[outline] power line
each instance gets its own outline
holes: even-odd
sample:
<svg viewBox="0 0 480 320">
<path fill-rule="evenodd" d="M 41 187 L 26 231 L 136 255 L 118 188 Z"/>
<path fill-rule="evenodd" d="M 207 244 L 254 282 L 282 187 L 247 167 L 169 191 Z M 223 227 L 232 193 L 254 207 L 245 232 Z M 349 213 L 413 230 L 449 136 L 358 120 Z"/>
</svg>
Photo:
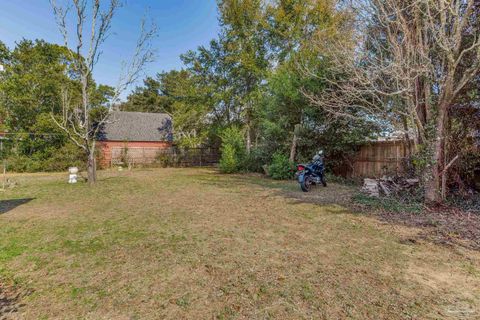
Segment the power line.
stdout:
<svg viewBox="0 0 480 320">
<path fill-rule="evenodd" d="M 12 135 L 12 136 L 16 135 L 21 136 L 43 136 L 64 136 L 63 134 L 57 133 L 45 133 L 27 132 L 19 132 L 15 133 L 5 132 L 0 132 L 0 137 L 3 136 Z"/>
</svg>

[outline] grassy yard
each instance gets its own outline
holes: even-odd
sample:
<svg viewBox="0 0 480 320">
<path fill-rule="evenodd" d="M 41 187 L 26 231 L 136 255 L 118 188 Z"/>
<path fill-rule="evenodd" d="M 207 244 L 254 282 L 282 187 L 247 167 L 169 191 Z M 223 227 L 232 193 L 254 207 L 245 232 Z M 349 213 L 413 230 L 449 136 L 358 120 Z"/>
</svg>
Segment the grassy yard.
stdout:
<svg viewBox="0 0 480 320">
<path fill-rule="evenodd" d="M 478 252 L 419 241 L 409 241 L 417 230 L 381 223 L 374 219 L 353 213 L 337 204 L 349 191 L 347 187 L 333 184 L 303 198 L 294 182 L 277 182 L 254 176 L 226 176 L 207 169 L 156 169 L 127 172 L 102 172 L 97 186 L 89 189 L 85 184 L 67 185 L 65 175 L 16 176 L 17 186 L 0 194 L 0 296 L 0 310 L 5 318 L 48 319 L 351 319 L 478 319 L 480 315 L 480 256 Z M 9 313 L 12 307 L 18 307 L 19 312 Z M 323 199 L 323 203 L 308 200 Z"/>
</svg>

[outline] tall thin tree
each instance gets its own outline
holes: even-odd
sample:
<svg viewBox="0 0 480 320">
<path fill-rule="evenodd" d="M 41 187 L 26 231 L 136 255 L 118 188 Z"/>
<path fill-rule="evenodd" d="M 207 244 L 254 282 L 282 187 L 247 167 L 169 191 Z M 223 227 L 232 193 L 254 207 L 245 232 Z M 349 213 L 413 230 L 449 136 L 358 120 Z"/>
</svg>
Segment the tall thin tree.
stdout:
<svg viewBox="0 0 480 320">
<path fill-rule="evenodd" d="M 50 0 L 54 15 L 58 26 L 63 37 L 65 46 L 70 49 L 72 61 L 80 83 L 81 97 L 81 103 L 77 105 L 72 103 L 72 94 L 67 87 L 62 91 L 63 116 L 59 121 L 52 113 L 52 118 L 58 126 L 64 130 L 72 141 L 85 152 L 87 159 L 87 177 L 89 184 L 94 184 L 96 180 L 96 157 L 97 138 L 100 130 L 105 123 L 112 120 L 110 116 L 121 95 L 129 86 L 137 81 L 147 63 L 153 61 L 155 55 L 151 45 L 151 40 L 156 34 L 156 28 L 154 24 L 147 28 L 144 18 L 141 23 L 141 31 L 131 60 L 123 63 L 123 67 L 112 98 L 105 111 L 94 116 L 92 102 L 93 73 L 102 53 L 101 48 L 110 34 L 113 18 L 122 4 L 119 0 L 109 0 L 104 9 L 100 0 L 69 0 L 61 6 L 56 0 Z M 75 29 L 73 37 L 68 32 Z"/>
</svg>

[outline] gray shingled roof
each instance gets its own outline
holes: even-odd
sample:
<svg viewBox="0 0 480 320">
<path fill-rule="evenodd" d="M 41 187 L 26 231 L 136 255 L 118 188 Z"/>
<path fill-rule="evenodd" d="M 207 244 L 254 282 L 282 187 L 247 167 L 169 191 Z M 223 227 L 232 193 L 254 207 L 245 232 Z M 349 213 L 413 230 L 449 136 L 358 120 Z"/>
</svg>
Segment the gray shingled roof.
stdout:
<svg viewBox="0 0 480 320">
<path fill-rule="evenodd" d="M 171 117 L 168 114 L 160 113 L 124 112 L 116 111 L 109 116 L 108 120 L 100 131 L 99 140 L 128 141 L 173 141 L 173 126 Z"/>
</svg>

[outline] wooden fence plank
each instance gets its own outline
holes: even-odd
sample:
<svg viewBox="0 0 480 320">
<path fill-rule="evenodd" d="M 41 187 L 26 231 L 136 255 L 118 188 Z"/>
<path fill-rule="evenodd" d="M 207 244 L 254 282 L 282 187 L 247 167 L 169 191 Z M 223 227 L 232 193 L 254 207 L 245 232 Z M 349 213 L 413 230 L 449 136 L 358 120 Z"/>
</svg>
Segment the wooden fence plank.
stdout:
<svg viewBox="0 0 480 320">
<path fill-rule="evenodd" d="M 353 161 L 353 170 L 345 175 L 352 177 L 366 177 L 373 178 L 380 177 L 384 175 L 400 175 L 404 173 L 404 160 L 409 156 L 408 152 L 408 148 L 405 141 L 395 140 L 397 141 L 380 141 L 372 142 L 361 147 Z"/>
</svg>

